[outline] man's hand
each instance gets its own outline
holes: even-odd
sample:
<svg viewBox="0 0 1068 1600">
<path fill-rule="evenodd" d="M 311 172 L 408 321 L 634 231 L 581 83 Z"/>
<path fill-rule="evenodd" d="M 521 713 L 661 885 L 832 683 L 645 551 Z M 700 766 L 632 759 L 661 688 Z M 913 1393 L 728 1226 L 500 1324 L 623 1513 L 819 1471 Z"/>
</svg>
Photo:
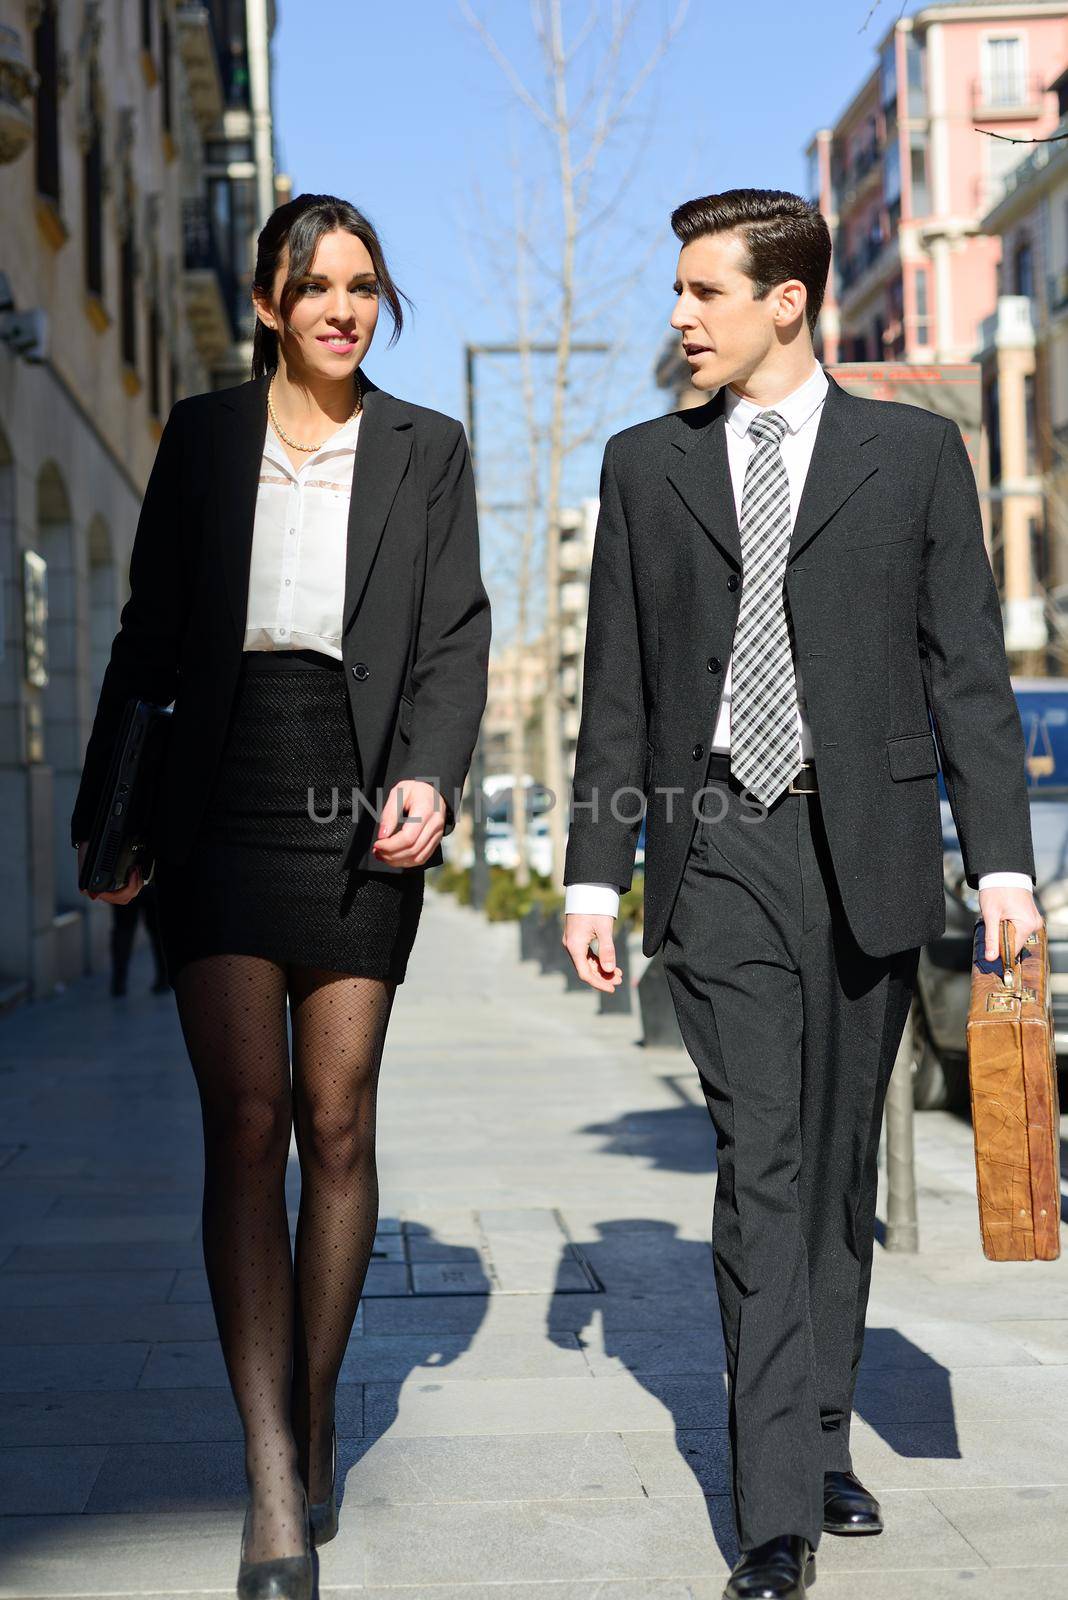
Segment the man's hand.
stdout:
<svg viewBox="0 0 1068 1600">
<path fill-rule="evenodd" d="M 985 926 L 985 959 L 993 961 L 999 957 L 999 922 L 1007 917 L 1013 922 L 1015 948 L 1012 953 L 1015 959 L 1029 934 L 1044 924 L 1039 914 L 1031 891 L 1023 888 L 993 886 L 979 891 L 980 910 Z"/>
<path fill-rule="evenodd" d="M 390 865 L 405 867 L 423 865 L 434 851 L 444 834 L 446 815 L 446 804 L 443 797 L 428 783 L 418 780 L 402 780 L 395 785 L 387 797 L 372 848 L 374 857 Z"/>
<path fill-rule="evenodd" d="M 615 953 L 613 935 L 614 917 L 580 912 L 565 915 L 565 930 L 562 941 L 581 979 L 593 988 L 612 993 L 622 981 L 622 970 L 615 965 Z M 590 943 L 597 939 L 598 951 L 596 956 L 590 952 Z"/>
</svg>

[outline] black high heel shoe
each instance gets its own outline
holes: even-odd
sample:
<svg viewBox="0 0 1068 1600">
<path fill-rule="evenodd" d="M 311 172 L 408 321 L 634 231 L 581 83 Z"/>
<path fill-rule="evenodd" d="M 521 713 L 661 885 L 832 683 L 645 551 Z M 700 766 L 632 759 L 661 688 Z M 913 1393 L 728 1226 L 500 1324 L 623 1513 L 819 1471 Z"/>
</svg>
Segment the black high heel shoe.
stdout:
<svg viewBox="0 0 1068 1600">
<path fill-rule="evenodd" d="M 312 1543 L 317 1547 L 333 1539 L 338 1532 L 338 1511 L 336 1494 L 337 1464 L 337 1440 L 335 1423 L 332 1429 L 332 1472 L 330 1493 L 327 1500 L 310 1504 L 309 1511 Z"/>
<path fill-rule="evenodd" d="M 313 1575 L 309 1508 L 306 1491 L 302 1489 L 305 1531 L 305 1550 L 303 1554 L 249 1562 L 245 1559 L 250 1507 L 246 1507 L 242 1536 L 240 1562 L 236 1588 L 237 1600 L 313 1600 Z"/>
</svg>

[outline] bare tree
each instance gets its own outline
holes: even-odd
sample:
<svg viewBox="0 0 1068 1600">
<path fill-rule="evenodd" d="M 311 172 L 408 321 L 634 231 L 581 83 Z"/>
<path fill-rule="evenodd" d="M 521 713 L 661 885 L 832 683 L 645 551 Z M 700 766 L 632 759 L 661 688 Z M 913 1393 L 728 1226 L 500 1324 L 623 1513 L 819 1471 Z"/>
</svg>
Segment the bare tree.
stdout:
<svg viewBox="0 0 1068 1600">
<path fill-rule="evenodd" d="M 537 535 L 543 536 L 544 682 L 542 726 L 546 783 L 557 799 L 549 817 L 554 883 L 561 885 L 566 838 L 565 773 L 558 664 L 560 659 L 559 534 L 567 463 L 577 452 L 604 437 L 608 418 L 621 415 L 648 386 L 643 379 L 623 387 L 615 378 L 624 354 L 633 359 L 633 330 L 619 312 L 662 238 L 643 236 L 621 219 L 622 205 L 642 157 L 642 140 L 631 133 L 656 71 L 679 34 L 690 0 L 673 0 L 674 9 L 645 53 L 633 59 L 648 0 L 590 0 L 572 32 L 568 0 L 529 0 L 540 83 L 529 83 L 470 0 L 458 0 L 460 11 L 503 74 L 516 104 L 541 140 L 552 185 L 552 206 L 535 219 L 522 201 L 522 179 L 518 182 L 513 242 L 517 349 L 521 362 L 520 399 L 525 437 L 525 505 L 519 525 L 515 722 L 511 739 L 517 778 L 525 771 L 520 684 Z M 622 171 L 608 174 L 606 156 L 631 135 Z M 542 383 L 534 353 L 547 347 L 548 382 Z M 529 285 L 535 276 L 540 288 L 535 317 Z M 524 835 L 518 794 L 514 808 L 518 838 Z M 596 356 L 578 346 L 603 345 Z"/>
</svg>

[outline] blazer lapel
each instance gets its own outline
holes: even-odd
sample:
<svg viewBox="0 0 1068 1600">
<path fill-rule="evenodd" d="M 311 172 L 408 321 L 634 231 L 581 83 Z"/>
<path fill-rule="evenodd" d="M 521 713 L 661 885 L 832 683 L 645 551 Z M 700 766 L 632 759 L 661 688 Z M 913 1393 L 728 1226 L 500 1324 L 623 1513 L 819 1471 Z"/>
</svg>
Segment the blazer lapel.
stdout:
<svg viewBox="0 0 1068 1600">
<path fill-rule="evenodd" d="M 823 407 L 788 552 L 789 561 L 827 524 L 861 484 L 877 471 L 879 463 L 872 452 L 860 448 L 878 435 L 879 429 L 872 423 L 870 410 L 851 396 L 828 374 L 829 388 Z"/>
<path fill-rule="evenodd" d="M 867 407 L 859 405 L 828 373 L 829 385 L 789 546 L 789 560 L 825 526 L 861 484 L 879 468 L 876 458 L 859 448 L 879 434 Z M 707 404 L 678 413 L 679 430 L 672 440 L 673 451 L 666 475 L 698 521 L 737 566 L 741 567 L 741 542 L 727 452 L 722 388 Z"/>
<path fill-rule="evenodd" d="M 722 388 L 705 405 L 688 409 L 678 414 L 679 429 L 672 440 L 673 450 L 667 476 L 693 515 L 737 566 L 741 565 L 740 536 L 728 461 Z"/>
<path fill-rule="evenodd" d="M 372 383 L 360 370 L 364 393 L 364 408 L 358 433 L 347 525 L 346 566 L 342 632 L 352 625 L 394 499 L 410 457 L 412 445 L 411 420 L 396 399 Z M 218 491 L 217 514 L 225 590 L 236 631 L 244 639 L 256 503 L 267 424 L 268 374 L 227 392 L 221 399 L 230 424 L 221 439 L 216 468 Z"/>
<path fill-rule="evenodd" d="M 342 632 L 346 632 L 354 620 L 396 494 L 407 467 L 412 449 L 412 423 L 403 406 L 391 395 L 362 378 L 364 386 L 364 412 L 360 423 L 355 456 L 353 486 L 349 509 L 346 572 Z"/>
</svg>

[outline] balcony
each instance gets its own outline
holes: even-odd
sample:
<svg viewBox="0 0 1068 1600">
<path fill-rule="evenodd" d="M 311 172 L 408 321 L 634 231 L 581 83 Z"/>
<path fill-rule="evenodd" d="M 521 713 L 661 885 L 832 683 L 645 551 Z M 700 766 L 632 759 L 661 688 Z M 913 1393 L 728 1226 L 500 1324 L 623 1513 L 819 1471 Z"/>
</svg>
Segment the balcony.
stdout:
<svg viewBox="0 0 1068 1600">
<path fill-rule="evenodd" d="M 1003 295 L 998 298 L 996 311 L 979 325 L 979 354 L 1004 348 L 1023 349 L 1034 347 L 1035 337 L 1032 302 L 1028 295 Z"/>
<path fill-rule="evenodd" d="M 971 111 L 973 119 L 984 122 L 1003 120 L 1023 120 L 1036 118 L 1042 114 L 1045 91 L 1045 78 L 1039 74 L 1018 72 L 974 78 L 971 87 Z"/>
<path fill-rule="evenodd" d="M 216 40 L 209 9 L 199 0 L 180 0 L 175 15 L 177 42 L 189 88 L 192 108 L 202 135 L 207 136 L 221 121 L 226 107 Z"/>
<path fill-rule="evenodd" d="M 572 537 L 561 540 L 559 547 L 559 569 L 562 574 L 588 574 L 591 560 L 591 552 L 583 540 Z"/>
<path fill-rule="evenodd" d="M 218 252 L 211 230 L 207 203 L 201 196 L 183 201 L 183 281 L 186 313 L 200 358 L 208 367 L 217 362 L 227 353 L 233 342 L 235 331 L 230 312 L 232 300 L 232 277 Z"/>
<path fill-rule="evenodd" d="M 844 294 L 850 291 L 854 286 L 882 256 L 889 240 L 873 237 L 864 241 L 850 256 L 842 258 L 839 267 L 840 292 Z"/>
<path fill-rule="evenodd" d="M 881 171 L 882 143 L 874 139 L 871 144 L 863 148 L 854 155 L 853 159 L 841 172 L 836 188 L 839 197 L 839 209 L 846 209 L 865 196 L 873 186 Z"/>
<path fill-rule="evenodd" d="M 559 605 L 562 623 L 582 616 L 588 604 L 589 596 L 588 585 L 583 582 L 570 581 L 561 584 L 559 594 Z"/>
</svg>

